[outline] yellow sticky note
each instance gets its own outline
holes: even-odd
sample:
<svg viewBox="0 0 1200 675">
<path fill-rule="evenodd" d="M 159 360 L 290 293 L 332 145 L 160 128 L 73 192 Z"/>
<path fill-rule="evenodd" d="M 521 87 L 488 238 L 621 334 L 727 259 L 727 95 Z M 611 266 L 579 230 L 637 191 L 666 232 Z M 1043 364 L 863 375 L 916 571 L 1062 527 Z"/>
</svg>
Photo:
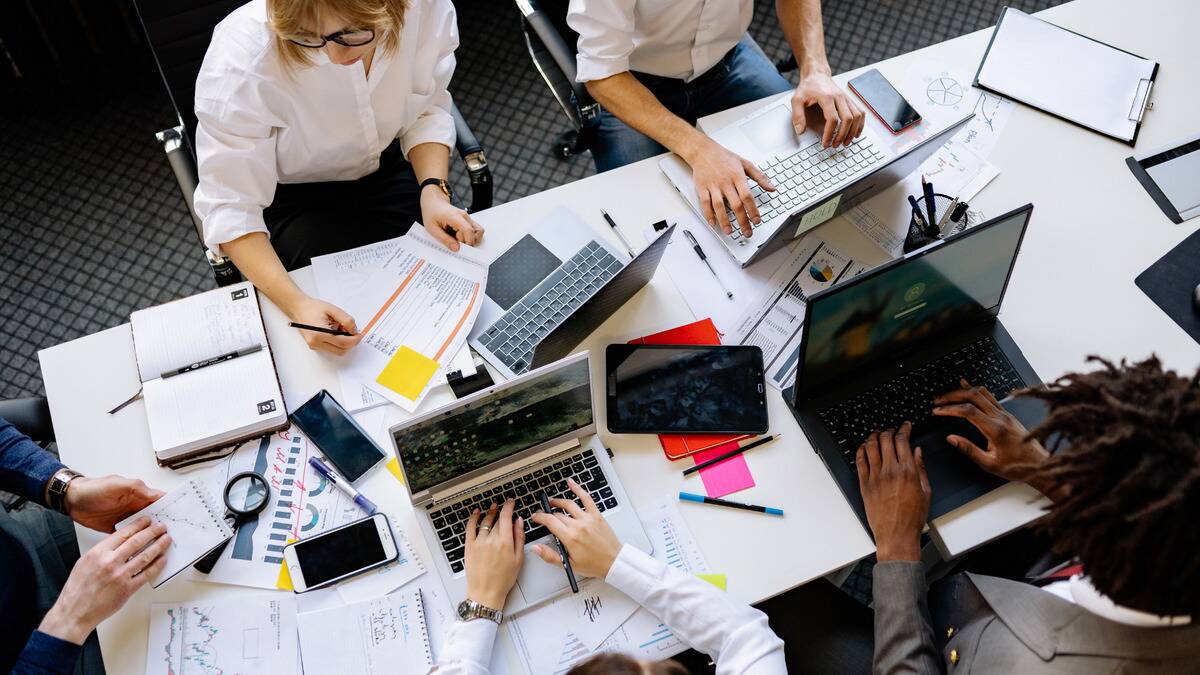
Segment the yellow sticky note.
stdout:
<svg viewBox="0 0 1200 675">
<path fill-rule="evenodd" d="M 281 562 L 281 566 L 278 578 L 277 579 L 276 587 L 281 590 L 295 591 L 290 575 L 286 562 Z M 290 544 L 296 541 L 296 539 L 288 539 L 286 543 Z"/>
<path fill-rule="evenodd" d="M 375 381 L 410 400 L 415 402 L 440 366 L 437 362 L 405 346 L 401 346 L 396 352 Z"/>
<path fill-rule="evenodd" d="M 397 480 L 404 484 L 404 477 L 397 458 L 393 457 L 385 465 L 388 471 L 395 476 Z"/>
<path fill-rule="evenodd" d="M 727 591 L 727 578 L 725 574 L 703 573 L 696 573 L 695 576 L 715 586 L 723 591 Z"/>
</svg>

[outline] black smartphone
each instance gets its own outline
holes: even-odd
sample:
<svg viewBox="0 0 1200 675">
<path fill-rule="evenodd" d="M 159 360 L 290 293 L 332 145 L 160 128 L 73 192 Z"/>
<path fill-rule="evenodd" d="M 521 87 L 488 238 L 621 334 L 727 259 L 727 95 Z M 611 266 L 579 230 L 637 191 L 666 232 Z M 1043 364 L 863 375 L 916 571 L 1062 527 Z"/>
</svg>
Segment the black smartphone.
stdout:
<svg viewBox="0 0 1200 675">
<path fill-rule="evenodd" d="M 287 545 L 283 551 L 285 563 L 289 570 L 294 592 L 299 593 L 334 584 L 339 581 L 391 562 L 398 558 L 398 547 L 385 514 L 377 514 Z"/>
<path fill-rule="evenodd" d="M 326 390 L 322 390 L 291 414 L 290 418 L 308 437 L 346 480 L 353 483 L 385 459 L 386 455 L 367 435 L 344 408 Z"/>
<path fill-rule="evenodd" d="M 607 423 L 609 431 L 616 433 L 678 433 L 761 434 L 769 430 L 762 351 L 756 346 L 645 345 L 613 344 L 606 347 Z"/>
<path fill-rule="evenodd" d="M 867 106 L 876 117 L 895 134 L 897 134 L 920 121 L 922 116 L 912 106 L 877 69 L 872 69 L 848 81 L 849 87 Z"/>
</svg>

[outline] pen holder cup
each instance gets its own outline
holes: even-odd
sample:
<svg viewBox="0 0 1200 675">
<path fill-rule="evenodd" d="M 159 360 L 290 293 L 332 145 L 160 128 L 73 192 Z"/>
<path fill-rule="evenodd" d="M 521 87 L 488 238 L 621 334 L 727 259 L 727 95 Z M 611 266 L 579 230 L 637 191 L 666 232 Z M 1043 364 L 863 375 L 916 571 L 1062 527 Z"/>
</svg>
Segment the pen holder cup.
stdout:
<svg viewBox="0 0 1200 675">
<path fill-rule="evenodd" d="M 933 235 L 924 231 L 918 224 L 917 211 L 913 210 L 910 214 L 910 220 L 907 234 L 902 252 L 907 253 L 922 247 L 941 237 L 941 233 Z M 943 215 L 953 202 L 953 198 L 945 194 L 935 193 L 935 203 L 938 220 Z M 920 210 L 921 219 L 927 219 L 926 198 L 923 196 L 917 199 L 917 206 Z M 944 234 L 949 234 L 954 231 L 958 224 L 948 228 Z"/>
</svg>

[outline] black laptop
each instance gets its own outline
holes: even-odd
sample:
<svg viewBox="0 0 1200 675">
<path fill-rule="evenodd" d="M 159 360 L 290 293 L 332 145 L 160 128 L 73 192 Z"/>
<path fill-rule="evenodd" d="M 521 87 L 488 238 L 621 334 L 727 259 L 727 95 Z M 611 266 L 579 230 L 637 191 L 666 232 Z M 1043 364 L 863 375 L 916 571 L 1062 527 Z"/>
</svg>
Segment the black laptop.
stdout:
<svg viewBox="0 0 1200 675">
<path fill-rule="evenodd" d="M 936 518 L 998 487 L 1004 482 L 982 470 L 944 440 L 948 434 L 962 435 L 987 448 L 986 440 L 971 424 L 957 419 L 932 416 L 933 398 L 959 388 L 960 377 L 987 388 L 1030 429 L 1045 417 L 1045 405 L 1036 400 L 1011 398 L 1009 392 L 1041 381 L 997 317 L 1033 207 L 1027 205 L 890 262 L 813 296 L 807 305 L 796 383 L 784 395 L 804 432 L 869 532 L 854 464 L 857 449 L 871 432 L 897 427 L 904 421 L 913 422 L 913 447 L 921 446 L 933 493 L 930 518 Z"/>
</svg>

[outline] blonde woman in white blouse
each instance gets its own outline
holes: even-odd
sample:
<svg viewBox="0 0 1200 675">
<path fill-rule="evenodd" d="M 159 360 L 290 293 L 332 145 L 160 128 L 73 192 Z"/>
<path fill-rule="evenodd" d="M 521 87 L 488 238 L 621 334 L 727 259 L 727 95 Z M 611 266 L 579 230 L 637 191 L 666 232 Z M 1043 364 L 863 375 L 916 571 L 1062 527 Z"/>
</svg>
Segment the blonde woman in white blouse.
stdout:
<svg viewBox="0 0 1200 675">
<path fill-rule="evenodd" d="M 455 133 L 447 84 L 453 75 L 458 38 L 455 13 L 449 0 L 254 0 L 231 13 L 216 28 L 196 85 L 198 185 L 194 198 L 208 247 L 228 255 L 241 271 L 294 321 L 343 329 L 355 334 L 349 338 L 302 331 L 311 348 L 342 354 L 359 340 L 355 319 L 336 306 L 305 294 L 286 272 L 308 264 L 312 257 L 399 236 L 416 220 L 451 250 L 478 243 L 484 230 L 451 202 L 446 178 Z"/>
</svg>

